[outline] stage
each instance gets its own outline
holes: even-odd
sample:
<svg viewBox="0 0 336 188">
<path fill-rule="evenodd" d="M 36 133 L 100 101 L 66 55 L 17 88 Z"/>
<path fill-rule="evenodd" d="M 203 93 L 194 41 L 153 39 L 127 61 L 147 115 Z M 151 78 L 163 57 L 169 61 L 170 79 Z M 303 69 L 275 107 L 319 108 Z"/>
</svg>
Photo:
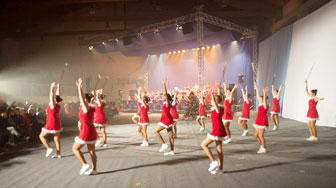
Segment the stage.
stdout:
<svg viewBox="0 0 336 188">
<path fill-rule="evenodd" d="M 259 187 L 335 187 L 336 161 L 336 128 L 317 127 L 319 142 L 313 142 L 305 141 L 309 134 L 306 123 L 280 118 L 280 130 L 276 131 L 268 129 L 265 134 L 268 154 L 256 154 L 259 146 L 252 136 L 253 128 L 249 121 L 249 128 L 250 134 L 246 137 L 241 137 L 242 129 L 237 125 L 237 115 L 231 125 L 233 142 L 227 145 L 223 145 L 224 153 L 224 175 L 212 175 L 207 171 L 210 161 L 201 148 L 200 144 L 212 126 L 208 118 L 206 122 L 207 131 L 201 134 L 195 121 L 178 121 L 178 137 L 175 141 L 175 156 L 165 156 L 157 151 L 160 146 L 153 132 L 156 125 L 153 121 L 158 119 L 158 115 L 152 114 L 149 119 L 153 122 L 148 128 L 150 147 L 140 147 L 142 140 L 134 124 L 114 125 L 107 126 L 109 147 L 97 149 L 99 175 L 91 176 L 79 176 L 81 165 L 79 161 L 74 155 L 71 149 L 75 136 L 78 132 L 77 126 L 66 125 L 61 137 L 62 149 L 62 159 L 45 158 L 45 150 L 40 143 L 18 146 L 16 150 L 0 154 L 0 177 L 1 187 L 35 187 L 152 187 Z M 117 120 L 130 118 L 131 114 L 122 114 Z M 90 158 L 84 147 L 86 160 L 90 163 Z M 167 133 L 163 130 L 163 138 L 168 141 Z M 213 143 L 210 148 L 215 151 Z M 252 120 L 256 119 L 254 113 Z"/>
</svg>

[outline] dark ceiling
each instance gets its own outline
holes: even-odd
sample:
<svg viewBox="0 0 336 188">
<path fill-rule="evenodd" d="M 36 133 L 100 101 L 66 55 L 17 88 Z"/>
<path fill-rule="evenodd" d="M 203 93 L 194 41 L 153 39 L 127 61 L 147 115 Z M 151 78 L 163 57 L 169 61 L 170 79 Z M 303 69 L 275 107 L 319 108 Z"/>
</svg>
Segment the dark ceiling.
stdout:
<svg viewBox="0 0 336 188">
<path fill-rule="evenodd" d="M 181 16 L 195 12 L 195 7 L 200 4 L 204 4 L 204 12 L 224 19 L 243 26 L 257 29 L 261 28 L 262 25 L 272 23 L 272 20 L 282 17 L 282 8 L 289 0 L 30 0 L 2 0 L 0 4 L 0 39 L 12 37 L 39 36 L 86 35 L 93 35 L 111 33 L 141 26 Z"/>
</svg>

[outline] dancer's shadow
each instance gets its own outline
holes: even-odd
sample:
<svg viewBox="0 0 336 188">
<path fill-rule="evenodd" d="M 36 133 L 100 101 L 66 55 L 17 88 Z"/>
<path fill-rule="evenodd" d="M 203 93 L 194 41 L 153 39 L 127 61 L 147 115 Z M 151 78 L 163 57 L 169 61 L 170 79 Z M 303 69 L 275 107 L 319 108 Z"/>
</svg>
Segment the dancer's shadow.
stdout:
<svg viewBox="0 0 336 188">
<path fill-rule="evenodd" d="M 161 165 L 174 165 L 178 164 L 183 163 L 194 161 L 202 160 L 209 157 L 203 155 L 199 155 L 199 156 L 190 157 L 186 158 L 176 158 L 178 159 L 169 160 L 161 162 L 154 163 L 141 165 L 131 167 L 120 169 L 110 171 L 100 172 L 98 173 L 101 174 L 108 174 L 113 173 L 130 170 L 141 168 L 154 166 Z"/>
<path fill-rule="evenodd" d="M 283 165 L 293 163 L 291 162 L 278 162 L 280 163 L 275 163 L 261 166 L 253 167 L 245 169 L 235 170 L 231 171 L 227 171 L 223 172 L 226 173 L 224 174 L 231 173 L 247 172 L 259 169 L 271 167 Z"/>
</svg>

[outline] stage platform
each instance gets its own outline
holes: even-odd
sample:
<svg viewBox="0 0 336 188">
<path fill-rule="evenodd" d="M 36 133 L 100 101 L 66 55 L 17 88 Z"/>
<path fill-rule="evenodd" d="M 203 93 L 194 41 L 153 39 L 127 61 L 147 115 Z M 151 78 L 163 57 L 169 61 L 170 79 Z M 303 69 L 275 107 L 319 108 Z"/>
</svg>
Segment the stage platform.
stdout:
<svg viewBox="0 0 336 188">
<path fill-rule="evenodd" d="M 79 176 L 81 165 L 79 161 L 74 155 L 71 149 L 75 137 L 78 133 L 76 125 L 66 125 L 61 139 L 62 147 L 62 159 L 45 158 L 45 150 L 40 143 L 21 145 L 14 150 L 0 154 L 0 187 L 27 188 L 48 187 L 52 188 L 57 187 L 67 188 L 86 187 L 116 187 L 120 188 L 141 187 L 161 187 L 166 188 L 178 187 L 185 188 L 190 187 L 194 188 L 203 187 L 209 188 L 216 187 L 220 188 L 253 187 L 257 188 L 282 187 L 336 187 L 336 128 L 318 127 L 319 141 L 313 142 L 305 141 L 309 134 L 306 123 L 280 118 L 280 131 L 267 130 L 265 134 L 268 154 L 256 154 L 259 146 L 252 136 L 253 128 L 250 121 L 249 126 L 250 134 L 246 137 L 240 136 L 242 131 L 237 122 L 236 116 L 231 126 L 233 142 L 227 145 L 223 145 L 224 155 L 224 175 L 212 175 L 207 171 L 210 161 L 201 148 L 200 144 L 212 127 L 209 118 L 206 122 L 207 131 L 201 134 L 195 121 L 178 121 L 178 137 L 175 141 L 175 156 L 166 156 L 158 152 L 160 145 L 153 132 L 158 116 L 151 118 L 152 122 L 148 128 L 150 147 L 140 147 L 142 140 L 136 130 L 136 126 L 130 123 L 131 114 L 122 114 L 119 118 L 125 118 L 125 122 L 129 121 L 129 124 L 108 126 L 108 148 L 97 148 L 98 164 L 98 175 L 92 176 Z M 85 147 L 84 149 L 86 160 L 90 162 L 90 158 Z M 162 131 L 164 139 L 168 142 L 167 132 Z M 215 151 L 213 143 L 210 148 Z M 252 120 L 256 119 L 254 114 Z"/>
</svg>

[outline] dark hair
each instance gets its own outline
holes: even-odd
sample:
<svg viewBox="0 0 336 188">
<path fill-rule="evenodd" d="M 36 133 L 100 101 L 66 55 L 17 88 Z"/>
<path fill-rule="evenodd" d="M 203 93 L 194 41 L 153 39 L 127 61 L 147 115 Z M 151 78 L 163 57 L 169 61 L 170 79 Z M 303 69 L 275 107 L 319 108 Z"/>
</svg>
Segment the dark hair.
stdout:
<svg viewBox="0 0 336 188">
<path fill-rule="evenodd" d="M 151 99 L 147 96 L 144 96 L 144 100 L 147 104 L 150 100 Z"/>
<path fill-rule="evenodd" d="M 7 110 L 7 114 L 11 113 L 9 112 L 14 112 L 13 108 L 8 108 Z"/>
<path fill-rule="evenodd" d="M 248 94 L 246 95 L 249 97 L 252 95 Z"/>
<path fill-rule="evenodd" d="M 166 96 L 167 94 L 167 101 L 169 101 L 169 103 L 173 103 L 171 102 L 173 101 L 171 95 L 167 93 Z"/>
<path fill-rule="evenodd" d="M 59 103 L 63 101 L 63 100 L 59 95 L 56 95 L 55 99 L 56 97 L 56 102 Z"/>
<path fill-rule="evenodd" d="M 315 89 L 312 89 L 311 92 L 314 93 L 315 97 L 317 95 L 317 91 L 319 90 Z"/>
<path fill-rule="evenodd" d="M 101 99 L 104 99 L 106 96 L 102 94 L 100 95 Z"/>
<path fill-rule="evenodd" d="M 84 95 L 86 100 L 90 103 L 93 96 L 93 95 L 89 93 L 85 93 Z"/>
<path fill-rule="evenodd" d="M 266 96 L 266 99 L 268 99 L 268 96 Z M 260 96 L 262 98 L 265 96 Z"/>
<path fill-rule="evenodd" d="M 278 93 L 280 91 L 278 90 L 274 90 Z"/>
<path fill-rule="evenodd" d="M 214 97 L 216 102 L 219 103 L 221 103 L 223 98 L 222 97 L 221 95 L 215 95 Z"/>
</svg>

